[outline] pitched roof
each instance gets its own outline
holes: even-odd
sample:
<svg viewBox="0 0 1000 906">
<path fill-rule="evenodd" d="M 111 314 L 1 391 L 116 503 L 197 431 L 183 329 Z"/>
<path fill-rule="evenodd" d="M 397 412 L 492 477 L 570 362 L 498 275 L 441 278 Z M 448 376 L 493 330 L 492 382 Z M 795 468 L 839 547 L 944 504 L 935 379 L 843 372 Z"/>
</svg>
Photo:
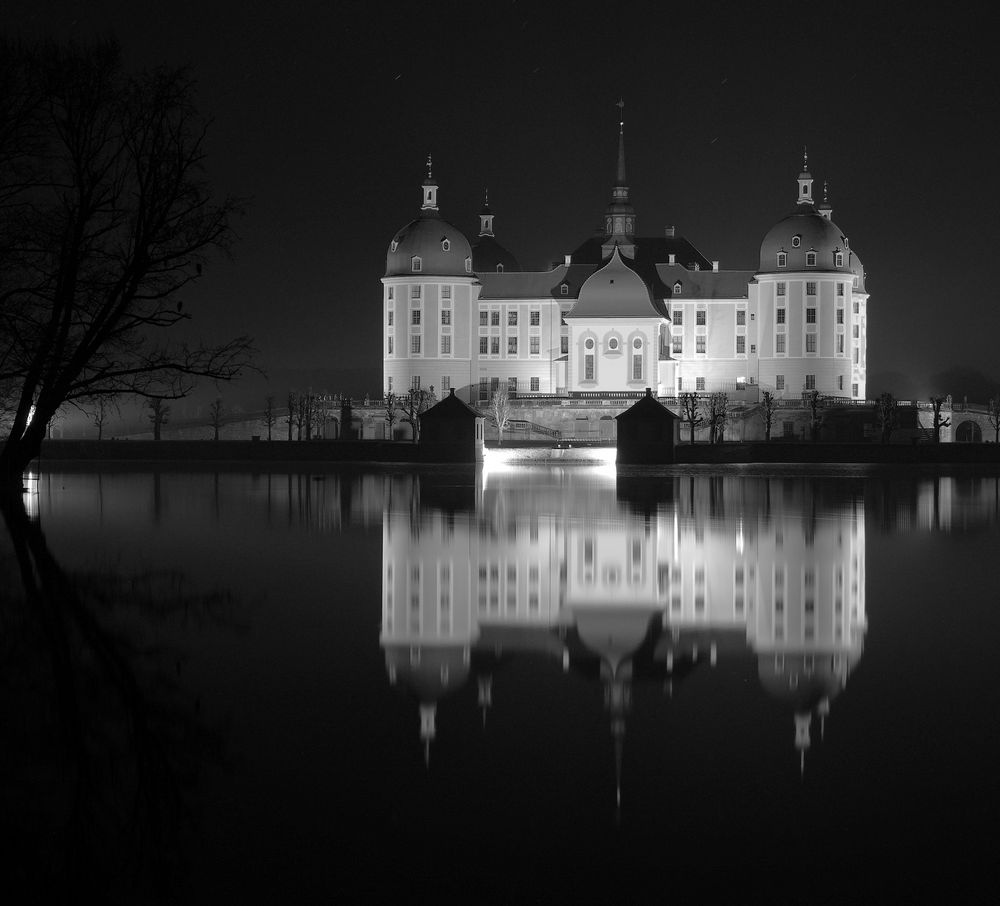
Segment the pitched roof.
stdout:
<svg viewBox="0 0 1000 906">
<path fill-rule="evenodd" d="M 657 271 L 661 280 L 672 288 L 670 294 L 673 298 L 688 299 L 726 299 L 746 297 L 748 293 L 747 286 L 754 278 L 755 272 L 751 270 L 689 270 L 678 265 L 658 264 Z M 673 293 L 673 287 L 678 280 L 681 284 L 681 291 Z"/>
</svg>

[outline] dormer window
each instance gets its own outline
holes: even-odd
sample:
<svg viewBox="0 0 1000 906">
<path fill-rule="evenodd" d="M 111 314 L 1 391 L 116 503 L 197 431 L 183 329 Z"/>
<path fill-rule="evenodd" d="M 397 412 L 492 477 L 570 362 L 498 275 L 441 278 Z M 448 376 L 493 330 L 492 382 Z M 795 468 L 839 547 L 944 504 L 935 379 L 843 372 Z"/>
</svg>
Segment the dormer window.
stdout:
<svg viewBox="0 0 1000 906">
<path fill-rule="evenodd" d="M 560 287 L 560 293 L 564 296 L 568 295 L 569 288 L 567 284 L 563 283 Z"/>
<path fill-rule="evenodd" d="M 394 239 L 391 243 L 390 247 L 390 251 L 394 253 L 397 251 L 399 245 L 398 241 Z"/>
<path fill-rule="evenodd" d="M 844 267 L 844 253 L 838 250 L 835 254 L 835 267 Z"/>
<path fill-rule="evenodd" d="M 792 237 L 791 244 L 794 249 L 800 247 L 801 242 L 801 238 L 798 234 Z"/>
<path fill-rule="evenodd" d="M 501 262 L 496 265 L 496 272 L 499 273 L 503 273 L 504 271 L 504 266 Z"/>
<path fill-rule="evenodd" d="M 472 262 L 471 257 L 466 257 L 465 262 L 465 269 L 466 273 L 472 273 Z"/>
<path fill-rule="evenodd" d="M 784 251 L 779 251 L 777 254 L 777 267 L 781 268 L 786 267 L 787 263 L 787 253 Z"/>
<path fill-rule="evenodd" d="M 415 273 L 422 271 L 422 259 L 418 256 L 413 256 L 411 259 L 411 271 Z"/>
<path fill-rule="evenodd" d="M 680 281 L 676 281 L 673 287 L 673 293 L 678 294 L 682 292 L 682 284 Z"/>
<path fill-rule="evenodd" d="M 441 245 L 442 251 L 446 252 L 450 251 L 451 246 L 450 241 L 446 238 L 442 238 Z"/>
<path fill-rule="evenodd" d="M 816 266 L 817 256 L 815 251 L 809 251 L 806 255 L 806 265 L 810 267 Z"/>
</svg>

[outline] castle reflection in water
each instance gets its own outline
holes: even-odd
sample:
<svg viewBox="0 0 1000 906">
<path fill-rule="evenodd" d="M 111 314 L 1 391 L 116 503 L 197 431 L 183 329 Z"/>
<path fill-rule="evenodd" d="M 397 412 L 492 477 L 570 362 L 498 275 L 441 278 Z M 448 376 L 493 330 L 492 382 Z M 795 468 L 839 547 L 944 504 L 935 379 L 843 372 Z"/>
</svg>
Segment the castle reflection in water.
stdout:
<svg viewBox="0 0 1000 906">
<path fill-rule="evenodd" d="M 500 659 L 543 652 L 557 670 L 579 672 L 602 685 L 619 768 L 633 685 L 659 682 L 667 698 L 692 669 L 711 669 L 724 658 L 754 656 L 762 689 L 787 703 L 792 739 L 803 763 L 814 736 L 861 658 L 866 627 L 864 500 L 860 493 L 844 495 L 843 484 L 737 476 L 622 477 L 607 469 L 520 469 L 484 472 L 472 488 L 414 480 L 390 493 L 383 523 L 383 578 L 381 642 L 390 683 L 412 690 L 419 705 L 419 730 L 426 757 L 447 711 L 445 700 L 467 683 L 475 683 L 481 709 L 503 706 L 493 698 L 492 674 Z"/>
</svg>

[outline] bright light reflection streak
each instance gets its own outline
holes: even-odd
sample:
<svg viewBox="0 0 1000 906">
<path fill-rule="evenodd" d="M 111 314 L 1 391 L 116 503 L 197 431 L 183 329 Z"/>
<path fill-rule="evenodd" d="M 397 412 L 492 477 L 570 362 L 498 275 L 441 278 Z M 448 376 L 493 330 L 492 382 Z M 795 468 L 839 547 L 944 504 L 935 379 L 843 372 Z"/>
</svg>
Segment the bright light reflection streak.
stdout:
<svg viewBox="0 0 1000 906">
<path fill-rule="evenodd" d="M 617 449 L 612 447 L 571 448 L 568 456 L 555 456 L 549 455 L 542 458 L 536 458 L 524 455 L 523 449 L 488 448 L 484 450 L 483 471 L 484 482 L 490 475 L 508 474 L 522 468 L 559 467 L 584 468 L 588 474 L 595 474 L 607 478 L 615 478 Z"/>
</svg>

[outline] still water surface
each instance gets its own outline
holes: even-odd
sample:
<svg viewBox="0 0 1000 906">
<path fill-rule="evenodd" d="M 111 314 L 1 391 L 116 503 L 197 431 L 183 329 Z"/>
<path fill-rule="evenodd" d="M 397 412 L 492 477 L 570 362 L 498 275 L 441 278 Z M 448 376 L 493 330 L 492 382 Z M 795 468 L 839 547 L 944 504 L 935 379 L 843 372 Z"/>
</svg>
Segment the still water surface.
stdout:
<svg viewBox="0 0 1000 906">
<path fill-rule="evenodd" d="M 480 471 L 262 474 L 239 472 L 50 472 L 29 483 L 26 524 L 14 525 L 0 548 L 3 853 L 10 888 L 104 893 L 123 902 L 381 902 L 400 895 L 450 902 L 623 902 L 695 891 L 707 901 L 750 901 L 790 887 L 796 899 L 870 901 L 939 881 L 975 900 L 995 861 L 997 811 L 1000 479 L 992 475 L 889 470 L 675 471 L 652 478 L 581 466 Z"/>
</svg>

